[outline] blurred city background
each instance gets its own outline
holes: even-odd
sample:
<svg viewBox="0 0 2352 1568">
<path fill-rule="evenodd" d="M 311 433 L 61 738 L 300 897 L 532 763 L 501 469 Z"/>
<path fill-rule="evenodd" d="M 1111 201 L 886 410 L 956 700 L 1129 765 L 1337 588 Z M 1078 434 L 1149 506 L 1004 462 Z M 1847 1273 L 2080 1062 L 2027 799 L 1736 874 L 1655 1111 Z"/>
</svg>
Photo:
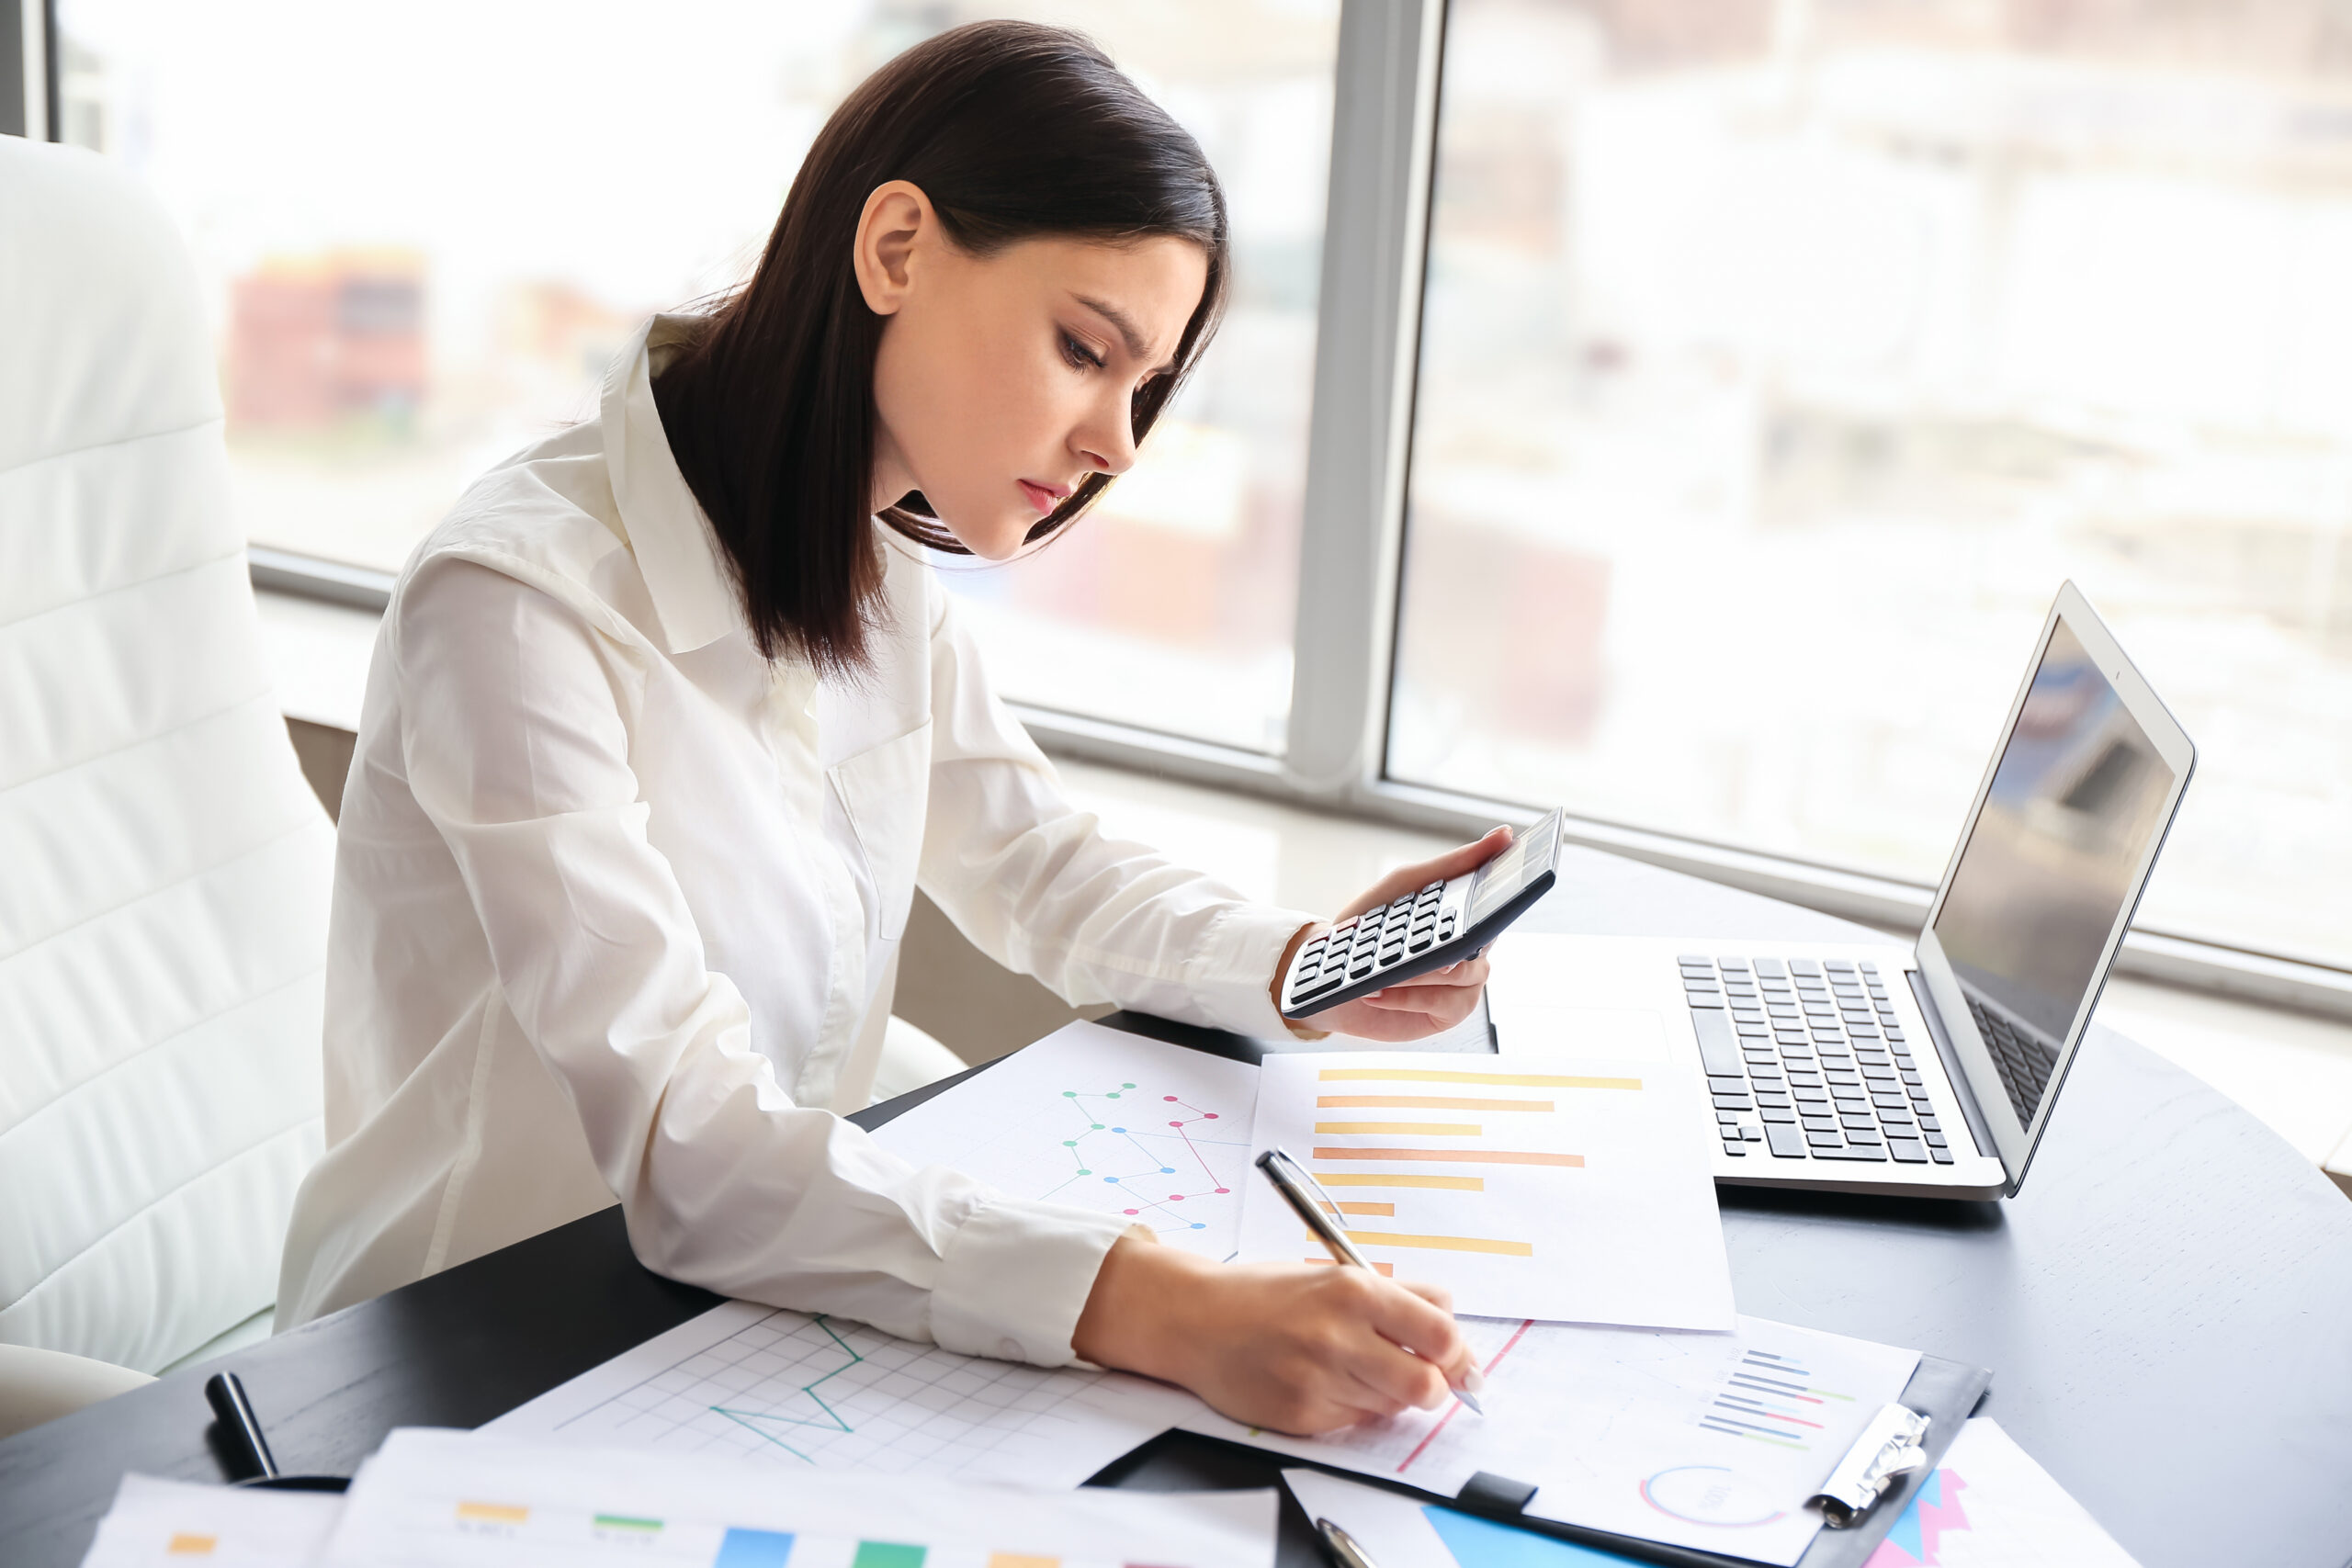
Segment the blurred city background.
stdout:
<svg viewBox="0 0 2352 1568">
<path fill-rule="evenodd" d="M 2078 581 L 2199 743 L 2199 769 L 2142 922 L 2243 947 L 2352 963 L 2352 7 L 2319 0 L 1453 0 L 1449 13 L 1388 769 L 1393 776 L 1917 881 L 1938 876 L 2057 581 Z M 947 562 L 1007 693 L 1041 705 L 1273 752 L 1284 733 L 1338 19 L 1337 0 L 1072 0 L 1065 5 L 416 2 L 396 14 L 285 0 L 60 0 L 64 133 L 136 167 L 183 221 L 215 309 L 239 505 L 257 543 L 392 570 L 481 468 L 593 406 L 604 366 L 644 318 L 741 281 L 822 117 L 874 65 L 939 28 L 1008 9 L 1087 29 L 1203 141 L 1233 200 L 1235 308 L 1200 377 L 1093 519 L 1034 558 L 1003 569 Z"/>
</svg>

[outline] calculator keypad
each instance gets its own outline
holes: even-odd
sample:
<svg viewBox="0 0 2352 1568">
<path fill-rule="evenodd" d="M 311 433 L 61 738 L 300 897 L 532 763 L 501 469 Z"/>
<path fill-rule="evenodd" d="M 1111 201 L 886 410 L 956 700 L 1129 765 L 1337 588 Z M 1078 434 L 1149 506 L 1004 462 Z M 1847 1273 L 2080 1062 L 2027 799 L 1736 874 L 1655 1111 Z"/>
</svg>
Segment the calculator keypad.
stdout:
<svg viewBox="0 0 2352 1568">
<path fill-rule="evenodd" d="M 1336 993 L 1352 984 L 1374 980 L 1381 974 L 1452 939 L 1458 926 L 1458 905 L 1445 900 L 1446 883 L 1442 879 L 1385 907 L 1344 920 L 1313 938 L 1296 955 L 1285 995 L 1285 1009 L 1294 1010 Z"/>
</svg>

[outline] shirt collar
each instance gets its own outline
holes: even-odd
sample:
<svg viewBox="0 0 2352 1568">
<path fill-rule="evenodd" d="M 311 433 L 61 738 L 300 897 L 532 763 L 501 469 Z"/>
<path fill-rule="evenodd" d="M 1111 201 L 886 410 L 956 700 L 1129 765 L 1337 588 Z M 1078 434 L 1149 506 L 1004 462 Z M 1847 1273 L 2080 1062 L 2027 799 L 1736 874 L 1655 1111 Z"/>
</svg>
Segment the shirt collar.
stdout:
<svg viewBox="0 0 2352 1568">
<path fill-rule="evenodd" d="M 652 393 L 652 371 L 696 325 L 696 318 L 656 314 L 607 371 L 600 403 L 608 477 L 619 517 L 656 612 L 665 650 L 675 655 L 703 647 L 745 626 L 737 592 L 723 564 L 709 524 L 675 463 Z"/>
</svg>

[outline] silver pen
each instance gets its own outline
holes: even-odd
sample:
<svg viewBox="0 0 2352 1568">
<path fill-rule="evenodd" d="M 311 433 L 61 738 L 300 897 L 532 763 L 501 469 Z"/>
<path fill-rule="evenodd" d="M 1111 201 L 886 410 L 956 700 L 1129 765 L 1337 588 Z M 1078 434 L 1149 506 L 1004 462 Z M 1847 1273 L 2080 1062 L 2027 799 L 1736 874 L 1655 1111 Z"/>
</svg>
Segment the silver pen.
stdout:
<svg viewBox="0 0 2352 1568">
<path fill-rule="evenodd" d="M 1340 1266 L 1371 1269 L 1371 1266 L 1331 1216 L 1339 1212 L 1337 1204 L 1287 1151 L 1277 1145 L 1258 1156 L 1254 1163 Z M 1481 1416 L 1484 1411 L 1472 1393 L 1449 1382 L 1449 1390 L 1459 1402 Z"/>
<path fill-rule="evenodd" d="M 1370 1557 L 1346 1530 L 1327 1517 L 1317 1517 L 1314 1525 L 1328 1551 L 1339 1568 L 1378 1568 Z"/>
</svg>

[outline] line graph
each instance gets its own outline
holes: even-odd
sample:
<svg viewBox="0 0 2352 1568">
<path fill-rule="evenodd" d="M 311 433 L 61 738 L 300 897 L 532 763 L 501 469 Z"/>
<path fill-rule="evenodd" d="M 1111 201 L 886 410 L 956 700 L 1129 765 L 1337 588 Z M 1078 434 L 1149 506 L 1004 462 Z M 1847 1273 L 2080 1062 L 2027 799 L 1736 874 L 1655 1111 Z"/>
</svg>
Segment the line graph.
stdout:
<svg viewBox="0 0 2352 1568">
<path fill-rule="evenodd" d="M 1161 1430 L 1190 1399 L 1122 1374 L 1074 1368 L 1050 1369 L 964 1355 L 842 1319 L 731 1301 L 501 1417 L 493 1426 L 516 1435 L 584 1444 L 763 1460 L 790 1468 L 850 1466 L 890 1472 L 1020 1479 L 1033 1484 L 1074 1485 L 1113 1455 Z"/>
</svg>

